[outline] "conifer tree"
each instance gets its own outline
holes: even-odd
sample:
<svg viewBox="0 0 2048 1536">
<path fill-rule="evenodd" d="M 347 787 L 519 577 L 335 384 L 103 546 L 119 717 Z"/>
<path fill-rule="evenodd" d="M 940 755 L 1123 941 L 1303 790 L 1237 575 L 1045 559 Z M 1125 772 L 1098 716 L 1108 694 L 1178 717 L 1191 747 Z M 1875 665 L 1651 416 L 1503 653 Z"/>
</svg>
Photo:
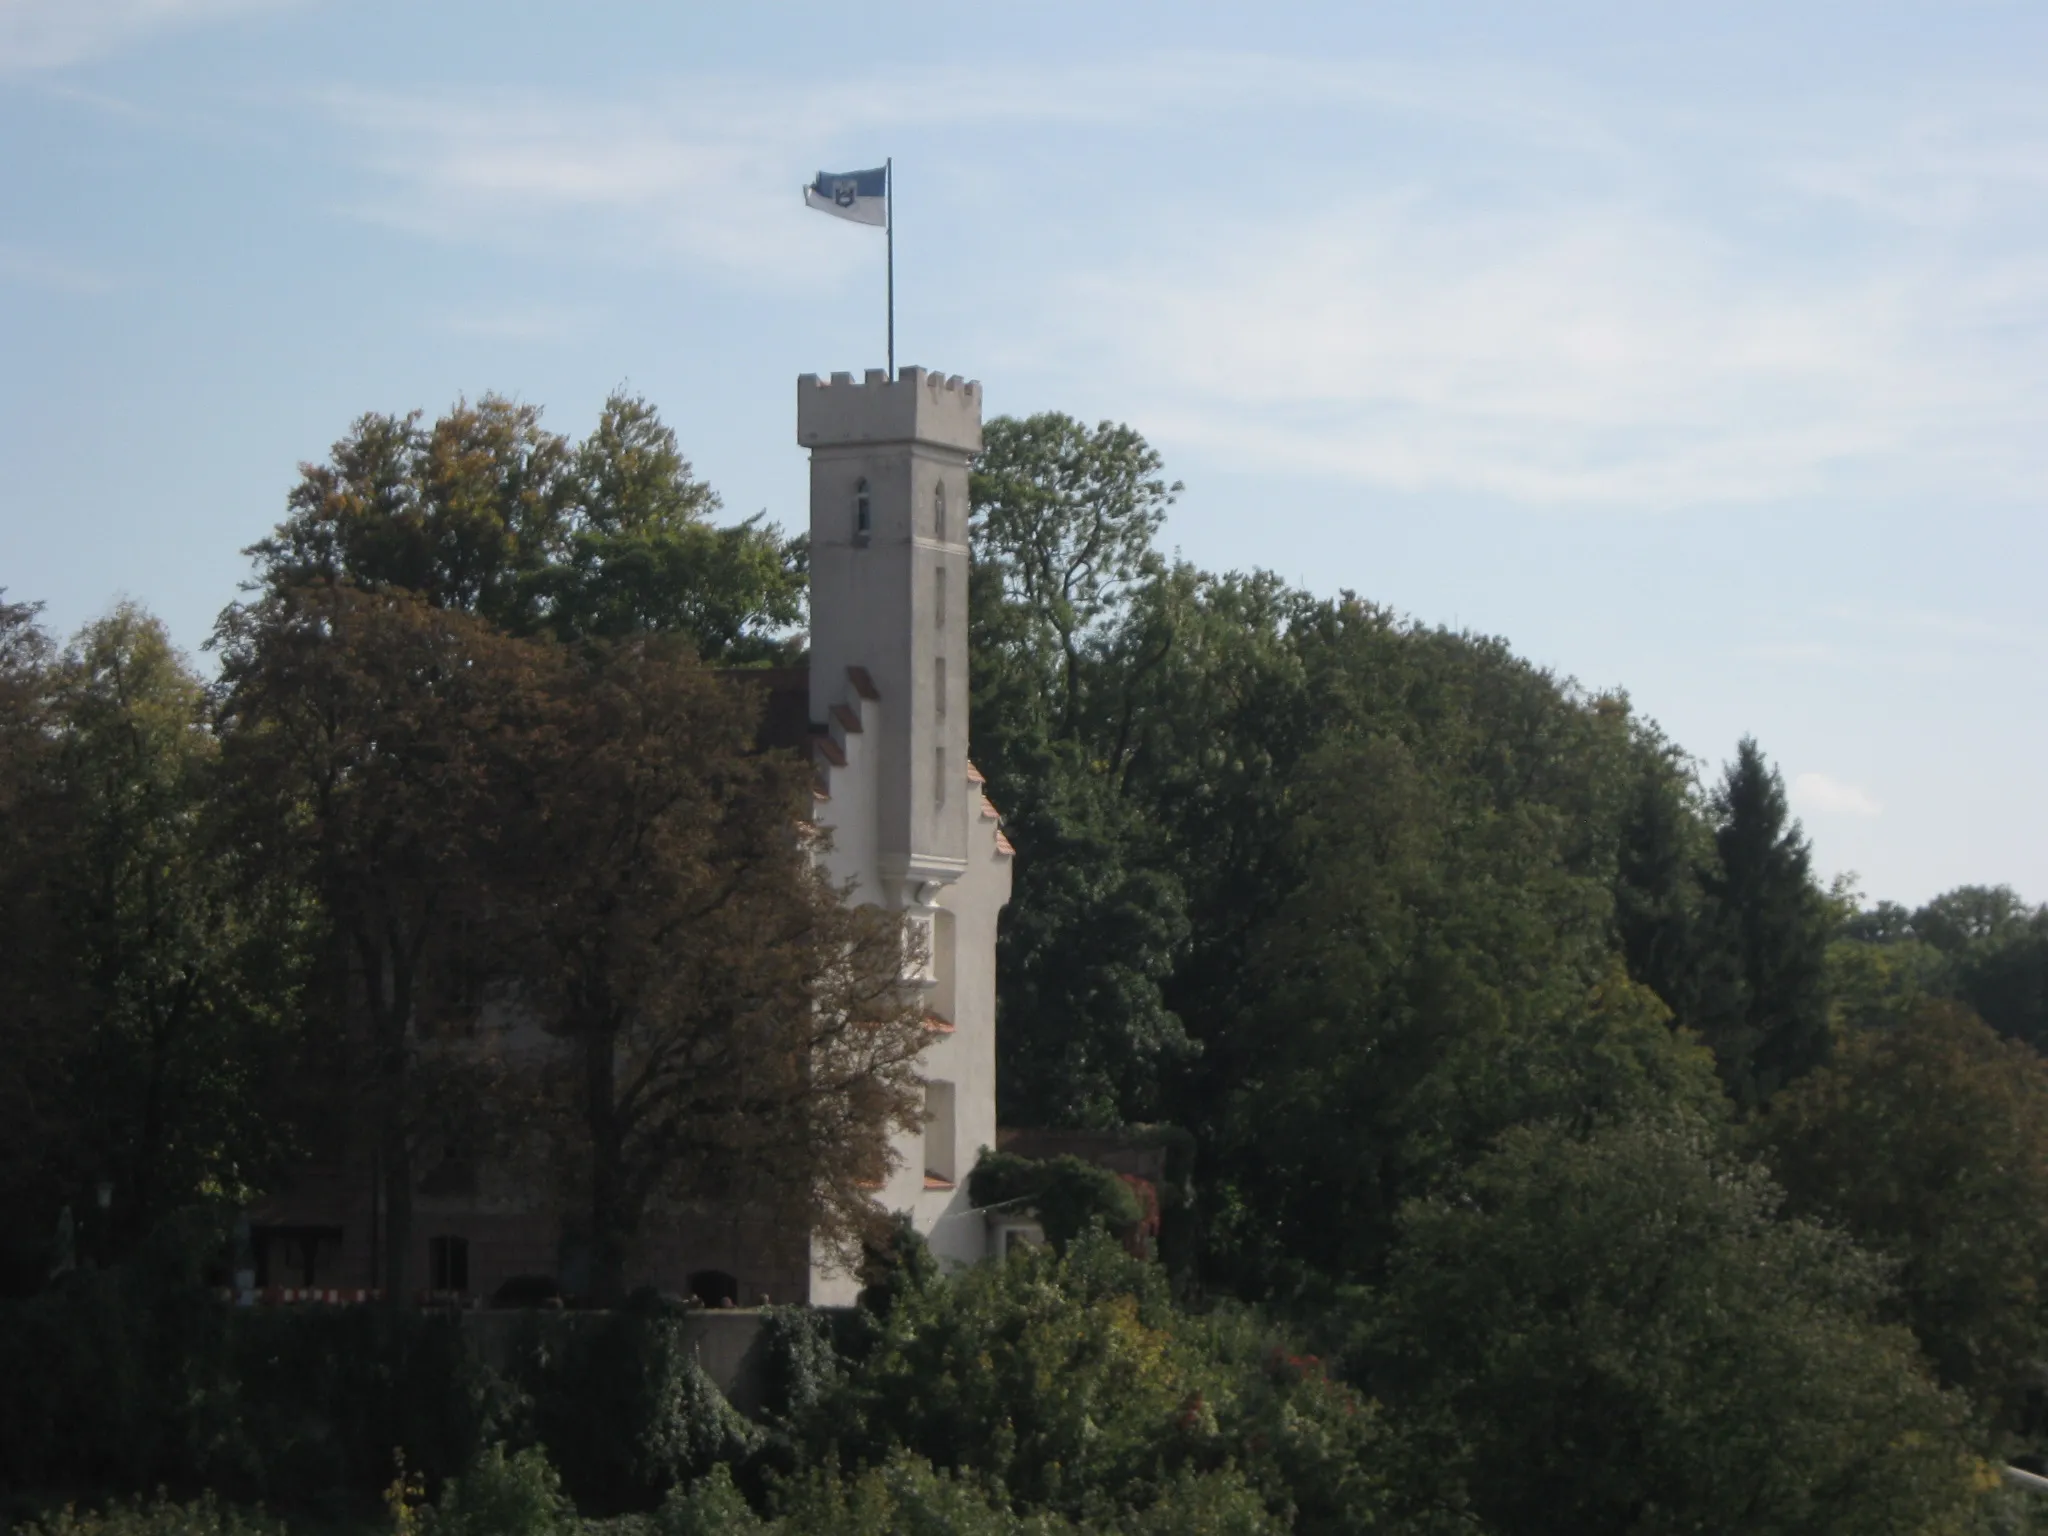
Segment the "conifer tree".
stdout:
<svg viewBox="0 0 2048 1536">
<path fill-rule="evenodd" d="M 1797 821 L 1791 820 L 1782 776 L 1769 764 L 1753 738 L 1744 737 L 1713 795 L 1714 858 L 1701 877 L 1716 949 L 1733 970 L 1735 985 L 1703 1010 L 1697 1022 L 1717 1058 L 1725 1085 L 1738 1103 L 1753 1107 L 1827 1058 L 1829 1047 L 1825 960 L 1830 935 L 1828 909 L 1812 878 L 1810 848 Z"/>
</svg>

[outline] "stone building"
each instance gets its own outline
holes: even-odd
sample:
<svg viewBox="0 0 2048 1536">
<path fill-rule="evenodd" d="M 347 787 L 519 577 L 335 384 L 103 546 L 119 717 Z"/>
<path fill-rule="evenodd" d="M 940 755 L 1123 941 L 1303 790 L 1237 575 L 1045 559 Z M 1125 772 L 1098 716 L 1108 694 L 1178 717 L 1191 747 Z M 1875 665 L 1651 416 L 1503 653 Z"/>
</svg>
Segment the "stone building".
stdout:
<svg viewBox="0 0 2048 1536">
<path fill-rule="evenodd" d="M 922 1060 L 926 1099 L 923 1132 L 897 1139 L 895 1173 L 874 1197 L 886 1210 L 907 1212 L 941 1259 L 971 1263 L 991 1250 L 991 1226 L 967 1203 L 966 1176 L 981 1148 L 995 1146 L 995 946 L 998 917 L 1010 894 L 1010 848 L 968 755 L 968 465 L 981 446 L 981 386 L 914 367 L 891 380 L 880 370 L 797 381 L 797 440 L 810 454 L 811 631 L 809 667 L 745 675 L 765 692 L 765 743 L 810 754 L 816 769 L 813 817 L 831 830 L 827 871 L 860 902 L 902 912 L 922 965 L 931 1043 Z M 576 1291 L 579 1262 L 555 1218 L 507 1173 L 472 1167 L 452 1152 L 423 1171 L 415 1201 L 412 1269 L 423 1289 L 488 1297 L 511 1276 L 547 1276 Z M 706 1208 L 673 1217 L 646 1239 L 635 1281 L 718 1299 L 851 1303 L 859 1283 L 813 1251 L 808 1234 L 774 1230 L 756 1211 Z M 308 1169 L 291 1192 L 250 1210 L 258 1283 L 268 1288 L 352 1288 L 375 1284 L 375 1179 L 346 1160 Z"/>
<path fill-rule="evenodd" d="M 889 1210 L 907 1210 L 941 1258 L 972 1262 L 988 1249 L 985 1224 L 967 1203 L 965 1178 L 980 1147 L 995 1147 L 995 945 L 998 916 L 1010 892 L 1010 849 L 968 754 L 968 466 L 981 446 L 981 390 L 977 384 L 908 367 L 892 383 L 882 371 L 798 380 L 798 439 L 811 455 L 811 649 L 807 697 L 821 774 L 817 818 L 832 828 L 831 873 L 853 883 L 855 899 L 902 911 L 930 954 L 928 985 L 934 1037 L 926 1056 L 926 1123 L 922 1136 L 898 1145 L 898 1170 L 877 1197 Z M 855 1282 L 814 1264 L 809 1293 L 819 1303 L 851 1301 Z"/>
</svg>

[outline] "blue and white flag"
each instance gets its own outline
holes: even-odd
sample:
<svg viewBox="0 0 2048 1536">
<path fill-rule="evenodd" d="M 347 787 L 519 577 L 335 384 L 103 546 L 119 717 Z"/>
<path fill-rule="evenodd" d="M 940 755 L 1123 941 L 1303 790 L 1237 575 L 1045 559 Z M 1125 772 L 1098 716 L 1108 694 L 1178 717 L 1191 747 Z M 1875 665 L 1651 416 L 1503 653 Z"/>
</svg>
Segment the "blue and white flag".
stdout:
<svg viewBox="0 0 2048 1536">
<path fill-rule="evenodd" d="M 876 226 L 887 226 L 887 168 L 840 173 L 819 172 L 815 182 L 803 188 L 807 206 L 853 221 Z"/>
</svg>

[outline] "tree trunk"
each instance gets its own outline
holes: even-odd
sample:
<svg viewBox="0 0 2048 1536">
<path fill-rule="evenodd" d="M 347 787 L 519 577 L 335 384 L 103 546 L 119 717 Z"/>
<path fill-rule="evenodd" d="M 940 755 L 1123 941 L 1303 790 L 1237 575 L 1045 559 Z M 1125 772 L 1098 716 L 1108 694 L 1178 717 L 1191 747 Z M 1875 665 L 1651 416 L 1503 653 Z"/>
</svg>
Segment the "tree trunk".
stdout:
<svg viewBox="0 0 2048 1536">
<path fill-rule="evenodd" d="M 627 1251 L 634 1224 L 628 1204 L 623 1163 L 623 1140 L 616 1099 L 616 1048 L 613 1030 L 601 1027 L 584 1032 L 585 1114 L 590 1140 L 590 1278 L 592 1298 L 600 1306 L 612 1306 L 623 1298 Z"/>
<path fill-rule="evenodd" d="M 406 1034 L 411 1015 L 412 970 L 404 953 L 395 944 L 387 948 L 371 934 L 358 937 L 358 949 L 363 963 L 366 1000 L 375 1048 L 375 1086 L 379 1115 L 378 1145 L 384 1203 L 382 1230 L 382 1284 L 388 1306 L 405 1305 L 409 1295 L 413 1193 L 408 1119 L 409 1061 Z"/>
</svg>

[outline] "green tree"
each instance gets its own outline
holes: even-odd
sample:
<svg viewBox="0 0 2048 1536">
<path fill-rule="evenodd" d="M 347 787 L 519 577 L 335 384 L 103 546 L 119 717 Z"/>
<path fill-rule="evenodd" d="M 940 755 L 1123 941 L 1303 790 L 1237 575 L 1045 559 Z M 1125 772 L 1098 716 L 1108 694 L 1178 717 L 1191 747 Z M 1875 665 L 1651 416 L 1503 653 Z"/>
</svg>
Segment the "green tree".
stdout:
<svg viewBox="0 0 2048 1536">
<path fill-rule="evenodd" d="M 1134 593 L 1160 570 L 1151 542 L 1179 486 L 1164 481 L 1158 454 L 1131 428 L 1105 422 L 1091 429 L 1064 415 L 988 422 L 973 478 L 971 622 L 974 751 L 1018 848 L 1011 911 L 999 944 L 999 1040 L 1003 1042 L 1003 1115 L 1029 1123 L 1112 1124 L 1155 1111 L 1162 1070 L 1187 1053 L 1186 1035 L 1160 992 L 1186 936 L 1182 889 L 1154 857 L 1142 808 L 1128 803 L 1097 724 L 1101 690 L 1114 687 L 1123 669 L 1108 659 L 1126 622 Z"/>
<path fill-rule="evenodd" d="M 1213 1502 L 1242 1506 L 1247 1487 L 1280 1528 L 1331 1535 L 1372 1530 L 1387 1495 L 1381 1464 L 1387 1428 L 1372 1407 L 1277 1335 L 1232 1310 L 1201 1319 L 1175 1311 L 1158 1267 L 1131 1258 L 1105 1233 L 1081 1235 L 1062 1255 L 1035 1249 L 899 1293 L 870 1353 L 800 1426 L 815 1450 L 836 1447 L 843 1462 L 872 1468 L 908 1451 L 946 1472 L 986 1479 L 1019 1511 L 1062 1513 L 1090 1529 L 1172 1530 L 1170 1510 L 1200 1508 L 1205 1501 L 1190 1476 L 1221 1476 L 1241 1497 L 1208 1487 Z"/>
<path fill-rule="evenodd" d="M 2021 935 L 2041 917 L 2042 909 L 2029 907 L 2010 886 L 1961 886 L 1935 897 L 1911 915 L 1911 934 L 1945 953 L 1954 954 L 1994 947 Z"/>
<path fill-rule="evenodd" d="M 686 636 L 705 659 L 736 663 L 789 659 L 790 646 L 776 636 L 801 623 L 806 609 L 805 547 L 802 540 L 784 540 L 758 516 L 732 526 L 713 525 L 722 503 L 708 485 L 696 479 L 673 434 L 644 400 L 619 394 L 608 399 L 596 428 L 575 451 L 572 501 L 561 555 L 538 583 L 550 630 L 565 638 L 661 633 Z"/>
<path fill-rule="evenodd" d="M 574 1071 L 544 1066 L 564 1157 L 592 1246 L 594 1295 L 615 1302 L 643 1222 L 666 1205 L 697 1198 L 739 1198 L 785 1215 L 786 1227 L 850 1249 L 874 1215 L 868 1187 L 886 1175 L 889 1134 L 917 1126 L 923 1105 L 914 1062 L 929 1041 L 922 1009 L 902 985 L 904 936 L 897 915 L 852 905 L 821 876 L 812 842 L 793 834 L 809 798 L 809 765 L 753 749 L 760 700 L 700 665 L 684 646 L 656 639 L 587 647 L 570 658 L 549 684 L 546 721 L 523 760 L 527 800 L 511 821 L 495 879 L 500 919 L 531 938 L 517 947 L 518 1002 L 573 1048 Z"/>
<path fill-rule="evenodd" d="M 0 603 L 0 928 L 9 938 L 0 948 L 0 1211 L 7 1224 L 6 1266 L 0 1277 L 11 1288 L 39 1284 L 50 1258 L 42 1246 L 58 1221 L 50 1180 L 50 1148 L 65 1143 L 62 1083 L 69 1023 L 76 1015 L 73 977 L 62 961 L 62 932 L 51 902 L 53 879 L 64 863 L 64 802 L 57 792 L 55 727 L 51 701 L 54 648 L 38 621 L 40 605 Z"/>
<path fill-rule="evenodd" d="M 1133 587 L 1159 568 L 1152 543 L 1181 484 L 1164 481 L 1160 456 L 1129 426 L 1104 422 L 1091 430 L 1067 415 L 1044 413 L 1026 419 L 999 418 L 988 423 L 971 482 L 974 556 L 984 580 L 997 582 L 1013 625 L 994 624 L 982 632 L 982 651 L 999 636 L 1009 641 L 1003 661 L 1029 676 L 1040 692 L 1052 737 L 1071 740 L 1080 728 L 1090 650 L 1119 619 Z"/>
<path fill-rule="evenodd" d="M 1839 1224 L 1865 1246 L 1897 1261 L 1901 1313 L 1946 1381 L 1964 1388 L 2001 1426 L 2017 1428 L 2048 1337 L 2048 1124 L 2048 1065 L 2024 1043 L 2005 1041 L 1956 1003 L 1922 1000 L 1897 1027 L 1849 1033 L 1832 1061 L 1778 1095 L 1759 1124 L 1761 1143 L 1796 1212 Z"/>
<path fill-rule="evenodd" d="M 322 1014 L 334 1035 L 353 1046 L 345 1066 L 356 1093 L 332 1133 L 343 1138 L 366 1128 L 382 1194 L 381 1262 L 386 1290 L 396 1300 L 409 1290 L 411 1216 L 422 1147 L 458 1139 L 478 1115 L 475 1054 L 460 1040 L 435 1040 L 436 1002 L 472 990 L 460 976 L 483 958 L 461 954 L 465 925 L 480 944 L 504 930 L 466 922 L 491 873 L 497 840 L 518 804 L 533 732 L 544 715 L 552 651 L 505 637 L 479 618 L 430 606 L 409 592 L 332 586 L 286 591 L 224 614 L 217 636 L 222 656 L 219 719 L 231 812 L 275 878 L 297 882 L 317 900 L 326 939 Z"/>
<path fill-rule="evenodd" d="M 1496 801 L 1486 781 L 1440 756 L 1449 744 L 1420 734 L 1412 745 L 1389 734 L 1327 744 L 1295 790 L 1307 875 L 1259 935 L 1250 976 L 1226 1130 L 1205 1164 L 1216 1191 L 1213 1258 L 1242 1285 L 1263 1288 L 1304 1279 L 1303 1267 L 1328 1279 L 1371 1280 L 1381 1272 L 1397 1209 L 1480 1155 L 1502 1131 L 1527 1120 L 1559 1116 L 1580 1125 L 1679 1103 L 1710 1113 L 1719 1097 L 1703 1052 L 1669 1028 L 1657 997 L 1627 977 L 1611 947 L 1609 890 L 1598 877 L 1572 869 L 1573 822 L 1538 799 Z"/>
<path fill-rule="evenodd" d="M 316 582 L 416 592 L 433 606 L 473 614 L 512 634 L 573 638 L 663 632 L 685 635 L 705 658 L 741 663 L 781 658 L 789 648 L 779 636 L 803 617 L 805 547 L 752 519 L 726 528 L 712 524 L 720 501 L 680 453 L 673 433 L 643 399 L 616 392 L 581 445 L 541 428 L 539 408 L 488 395 L 474 405 L 463 402 L 427 427 L 419 414 L 363 416 L 323 463 L 303 465 L 283 524 L 251 548 L 259 590 L 275 595 Z"/>
<path fill-rule="evenodd" d="M 1539 1536 L 1661 1531 L 1904 1533 L 1965 1530 L 1993 1481 L 1968 1447 L 1966 1405 L 1920 1375 L 1909 1337 L 1881 1323 L 1885 1267 L 1830 1230 L 1777 1216 L 1778 1194 L 1761 1171 L 1719 1156 L 1704 1129 L 1681 1122 L 1615 1125 L 1582 1137 L 1558 1125 L 1515 1128 L 1494 1152 L 1437 1195 L 1409 1206 L 1373 1346 L 1363 1356 L 1364 1383 L 1459 1476 L 1482 1527 Z"/>
<path fill-rule="evenodd" d="M 77 1132 L 69 1172 L 74 1190 L 95 1179 L 113 1182 L 118 1236 L 132 1244 L 174 1208 L 203 1197 L 247 1198 L 286 1153 L 290 1129 L 272 1111 L 295 1031 L 306 912 L 291 885 L 267 879 L 212 813 L 218 755 L 203 686 L 175 652 L 161 623 L 125 604 L 83 630 L 53 669 L 52 708 L 60 732 L 54 767 L 70 830 L 56 901 L 63 932 L 63 958 L 78 988 L 67 1070 Z"/>
<path fill-rule="evenodd" d="M 1714 858 L 1702 877 L 1716 938 L 1733 965 L 1740 987 L 1720 1009 L 1693 1020 L 1714 1051 L 1731 1096 L 1744 1106 L 1754 1106 L 1826 1059 L 1830 1044 L 1826 974 L 1831 915 L 1811 873 L 1810 849 L 1798 824 L 1790 818 L 1783 782 L 1752 739 L 1744 738 L 1713 796 Z"/>
</svg>

